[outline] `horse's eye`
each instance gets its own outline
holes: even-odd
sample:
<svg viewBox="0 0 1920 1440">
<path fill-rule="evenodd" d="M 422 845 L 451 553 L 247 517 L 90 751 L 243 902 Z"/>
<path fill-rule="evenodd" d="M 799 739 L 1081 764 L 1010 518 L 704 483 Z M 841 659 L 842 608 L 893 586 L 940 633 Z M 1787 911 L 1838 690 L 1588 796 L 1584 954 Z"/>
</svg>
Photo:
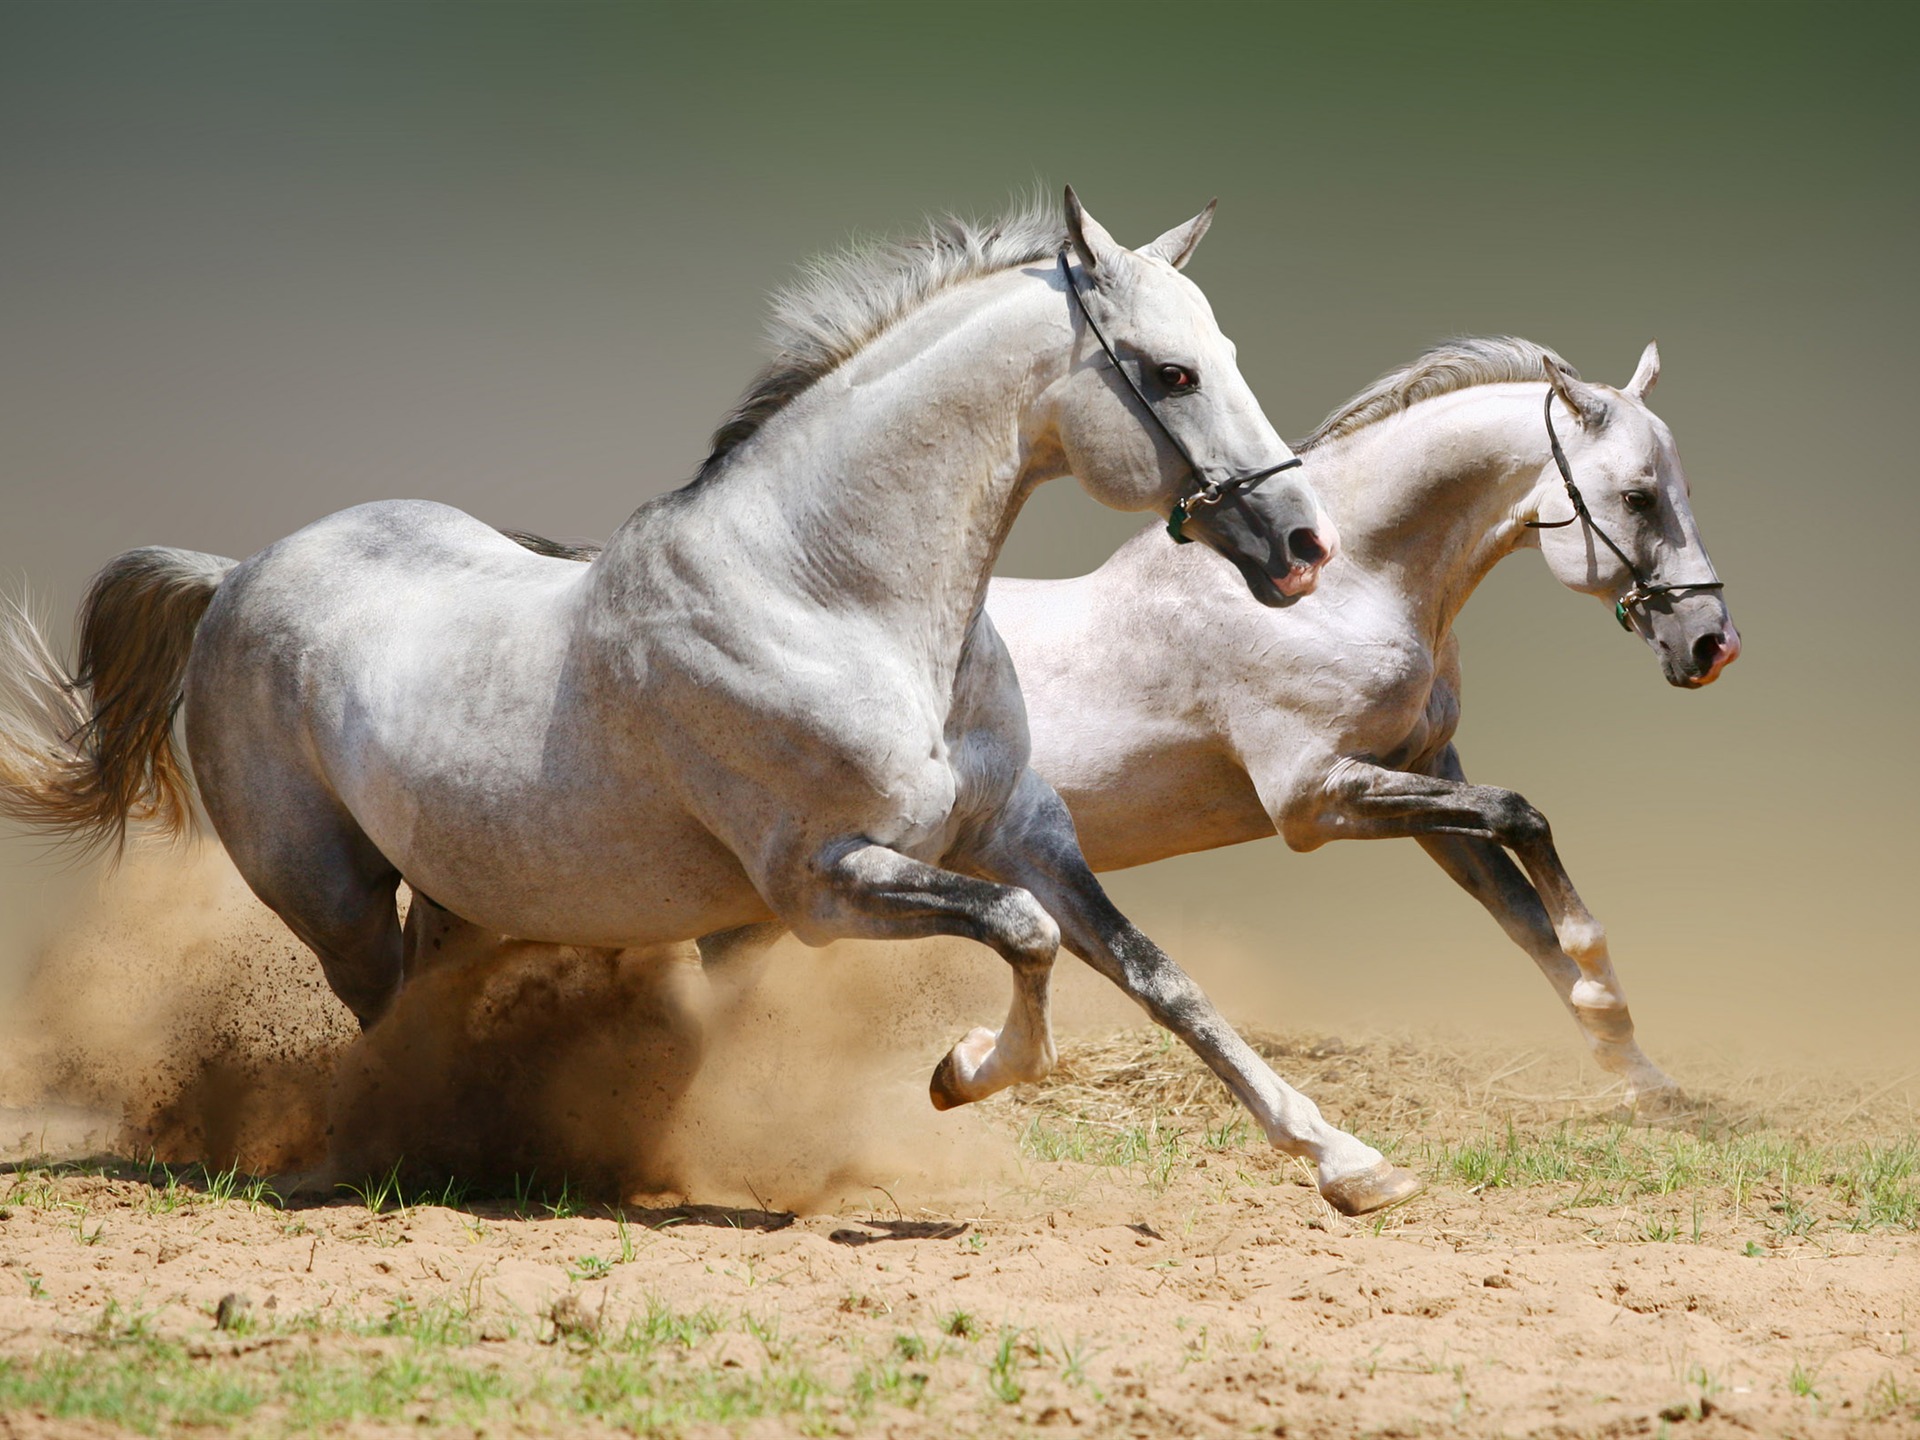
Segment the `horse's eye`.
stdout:
<svg viewBox="0 0 1920 1440">
<path fill-rule="evenodd" d="M 1644 513 L 1652 510 L 1656 502 L 1653 493 L 1643 490 L 1626 491 L 1623 497 L 1624 503 L 1629 510 L 1636 513 Z"/>
<path fill-rule="evenodd" d="M 1158 377 L 1169 390 L 1178 392 L 1189 391 L 1198 387 L 1198 379 L 1192 372 L 1181 366 L 1173 364 L 1163 364 L 1158 369 Z"/>
</svg>

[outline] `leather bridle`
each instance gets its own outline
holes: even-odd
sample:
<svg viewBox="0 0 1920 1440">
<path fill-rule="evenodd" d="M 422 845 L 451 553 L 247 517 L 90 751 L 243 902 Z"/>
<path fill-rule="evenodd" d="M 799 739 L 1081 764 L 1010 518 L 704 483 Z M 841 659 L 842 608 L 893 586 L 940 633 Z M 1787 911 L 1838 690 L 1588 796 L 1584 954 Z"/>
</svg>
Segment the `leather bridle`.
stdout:
<svg viewBox="0 0 1920 1440">
<path fill-rule="evenodd" d="M 1230 494 L 1250 489 L 1273 475 L 1299 467 L 1305 462 L 1297 456 L 1260 470 L 1211 476 L 1195 459 L 1125 364 L 1121 361 L 1093 317 L 1069 264 L 1067 249 L 1063 246 L 1058 256 L 1061 273 L 1083 319 L 1118 374 L 1191 471 L 1198 487 L 1192 495 L 1175 501 L 1167 522 L 1167 531 L 1176 543 L 1189 544 L 1192 538 L 1183 533 L 1184 524 L 1198 508 L 1216 505 Z"/>
<path fill-rule="evenodd" d="M 1556 431 L 1551 413 L 1555 392 L 1549 386 L 1544 413 L 1552 456 L 1564 483 L 1574 514 L 1566 520 L 1554 522 L 1535 520 L 1524 522 L 1528 529 L 1560 529 L 1583 520 L 1588 529 L 1602 541 L 1627 570 L 1635 584 L 1616 600 L 1615 615 L 1622 629 L 1632 631 L 1629 613 L 1659 595 L 1724 589 L 1724 581 L 1658 583 L 1649 579 L 1592 515 L 1576 482 Z"/>
</svg>

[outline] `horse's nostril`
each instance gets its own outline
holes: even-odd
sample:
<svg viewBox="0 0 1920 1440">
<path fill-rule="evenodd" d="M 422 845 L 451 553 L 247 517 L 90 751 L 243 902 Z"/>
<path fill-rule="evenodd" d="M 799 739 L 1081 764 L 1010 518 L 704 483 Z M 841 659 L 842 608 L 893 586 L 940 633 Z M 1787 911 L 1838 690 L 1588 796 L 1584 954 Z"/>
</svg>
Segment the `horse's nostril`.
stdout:
<svg viewBox="0 0 1920 1440">
<path fill-rule="evenodd" d="M 1703 673 L 1711 668 L 1724 646 L 1724 637 L 1721 632 L 1715 631 L 1697 638 L 1691 648 L 1693 657 L 1697 670 Z"/>
<path fill-rule="evenodd" d="M 1310 527 L 1300 527 L 1288 533 L 1287 542 L 1292 555 L 1299 563 L 1311 566 L 1322 563 L 1328 558 L 1328 551 L 1317 532 Z"/>
</svg>

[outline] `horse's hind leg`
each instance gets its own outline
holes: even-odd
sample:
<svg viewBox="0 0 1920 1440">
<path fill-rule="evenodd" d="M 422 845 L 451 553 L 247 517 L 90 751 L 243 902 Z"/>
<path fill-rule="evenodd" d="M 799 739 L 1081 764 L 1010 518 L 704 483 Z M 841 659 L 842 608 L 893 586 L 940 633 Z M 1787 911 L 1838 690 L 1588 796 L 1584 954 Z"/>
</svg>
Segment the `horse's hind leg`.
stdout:
<svg viewBox="0 0 1920 1440">
<path fill-rule="evenodd" d="M 475 925 L 443 907 L 419 889 L 413 889 L 402 929 L 404 982 L 410 984 L 423 973 L 447 965 L 497 955 L 508 942 L 505 937 Z"/>
<path fill-rule="evenodd" d="M 308 856 L 297 874 L 277 876 L 264 887 L 256 882 L 255 891 L 318 956 L 330 988 L 354 1015 L 363 1030 L 370 1029 L 389 1008 L 403 980 L 403 942 L 396 901 L 399 873 L 363 840 L 364 849 L 339 845 Z"/>
<path fill-rule="evenodd" d="M 701 937 L 698 944 L 702 970 L 715 1001 L 724 1007 L 737 1003 L 754 989 L 765 972 L 772 949 L 789 931 L 784 921 L 773 921 L 739 927 Z"/>
<path fill-rule="evenodd" d="M 305 797 L 305 803 L 270 803 L 271 797 L 254 794 L 243 812 L 229 816 L 210 792 L 208 810 L 226 848 L 251 889 L 318 956 L 329 986 L 365 1030 L 372 1027 L 391 1003 L 403 980 L 403 942 L 396 900 L 400 874 L 361 831 L 332 804 Z"/>
</svg>

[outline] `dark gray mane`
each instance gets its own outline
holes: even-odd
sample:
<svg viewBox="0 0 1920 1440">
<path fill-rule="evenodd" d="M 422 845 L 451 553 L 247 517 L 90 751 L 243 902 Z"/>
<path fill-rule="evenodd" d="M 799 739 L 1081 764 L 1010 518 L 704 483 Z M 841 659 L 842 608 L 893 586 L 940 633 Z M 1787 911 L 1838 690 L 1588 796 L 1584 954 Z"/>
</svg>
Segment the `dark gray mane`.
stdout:
<svg viewBox="0 0 1920 1440">
<path fill-rule="evenodd" d="M 1542 357 L 1549 355 L 1572 376 L 1578 373 L 1547 348 L 1516 336 L 1455 338 L 1432 347 L 1408 365 L 1389 372 L 1336 410 L 1308 437 L 1293 448 L 1303 452 L 1329 440 L 1343 437 L 1409 408 L 1423 400 L 1485 384 L 1546 380 Z"/>
<path fill-rule="evenodd" d="M 529 551 L 548 558 L 591 562 L 604 547 L 596 542 L 581 540 L 559 540 L 522 530 L 502 528 L 500 533 Z"/>
<path fill-rule="evenodd" d="M 701 481 L 711 476 L 726 458 L 799 394 L 864 348 L 884 331 L 943 291 L 972 278 L 1051 258 L 1066 240 L 1056 202 L 1036 195 L 997 219 L 983 223 L 949 217 L 929 222 L 920 234 L 894 240 L 862 244 L 812 262 L 797 281 L 774 294 L 768 330 L 774 354 L 713 435 L 711 452 L 698 474 Z"/>
</svg>

